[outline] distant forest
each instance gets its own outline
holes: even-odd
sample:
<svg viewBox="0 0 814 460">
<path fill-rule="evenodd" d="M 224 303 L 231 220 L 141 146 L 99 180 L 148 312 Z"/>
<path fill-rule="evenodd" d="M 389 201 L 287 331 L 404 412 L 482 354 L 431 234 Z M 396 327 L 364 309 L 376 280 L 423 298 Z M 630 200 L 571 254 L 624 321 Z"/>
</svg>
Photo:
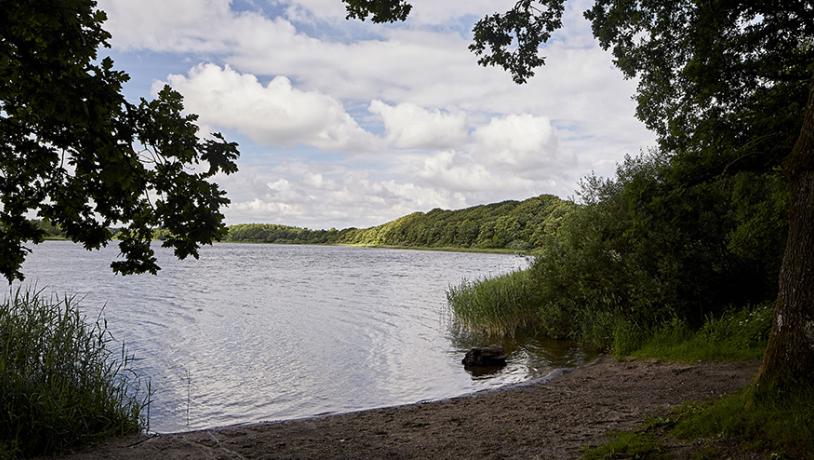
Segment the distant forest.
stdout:
<svg viewBox="0 0 814 460">
<path fill-rule="evenodd" d="M 433 248 L 502 249 L 525 251 L 542 247 L 545 237 L 559 226 L 564 217 L 578 207 L 575 203 L 550 195 L 542 195 L 521 201 L 511 200 L 456 210 L 434 209 L 428 212 L 415 212 L 378 226 L 367 228 L 356 228 L 319 230 L 276 224 L 241 224 L 229 226 L 223 241 L 228 242 L 274 243 L 281 244 L 336 244 Z M 59 227 L 45 220 L 33 220 L 49 239 L 65 238 Z M 164 240 L 169 234 L 165 229 L 154 229 L 154 239 Z M 112 228 L 112 236 L 116 240 L 120 229 Z"/>
<path fill-rule="evenodd" d="M 456 210 L 434 209 L 426 213 L 416 212 L 378 226 L 360 229 L 356 228 L 319 230 L 272 224 L 243 224 L 230 226 L 225 241 L 297 244 L 344 244 L 382 246 L 529 250 L 541 247 L 546 234 L 559 225 L 562 218 L 577 205 L 550 195 L 542 195 L 522 201 L 513 200 Z"/>
</svg>

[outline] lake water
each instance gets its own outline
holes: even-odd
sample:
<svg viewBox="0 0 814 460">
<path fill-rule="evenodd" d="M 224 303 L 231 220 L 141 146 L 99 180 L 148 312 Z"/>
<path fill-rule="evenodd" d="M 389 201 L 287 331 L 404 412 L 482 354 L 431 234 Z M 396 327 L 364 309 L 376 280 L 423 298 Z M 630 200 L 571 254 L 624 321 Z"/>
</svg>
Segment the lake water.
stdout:
<svg viewBox="0 0 814 460">
<path fill-rule="evenodd" d="M 473 377 L 459 364 L 468 346 L 488 344 L 486 339 L 462 336 L 452 328 L 444 294 L 451 283 L 509 272 L 528 263 L 524 258 L 510 255 L 353 248 L 345 247 L 220 244 L 202 249 L 200 260 L 177 261 L 169 251 L 159 250 L 160 275 L 116 276 L 108 266 L 118 253 L 115 246 L 91 253 L 69 242 L 47 242 L 36 247 L 24 265 L 25 283 L 53 293 L 77 295 L 87 316 L 94 320 L 102 307 L 112 333 L 137 357 L 136 369 L 150 377 L 154 394 L 151 410 L 151 430 L 162 432 L 213 427 L 227 424 L 286 419 L 349 411 L 449 397 L 543 376 L 555 368 L 580 364 L 585 358 L 579 350 L 564 343 L 525 340 L 503 343 L 511 352 L 508 366 L 496 373 Z"/>
</svg>

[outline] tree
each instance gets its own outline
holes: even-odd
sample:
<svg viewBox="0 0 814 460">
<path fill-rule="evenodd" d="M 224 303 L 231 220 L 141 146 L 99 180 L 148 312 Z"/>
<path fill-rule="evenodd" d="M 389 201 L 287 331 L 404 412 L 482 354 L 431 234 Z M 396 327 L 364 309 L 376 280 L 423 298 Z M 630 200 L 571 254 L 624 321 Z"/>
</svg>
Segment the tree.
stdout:
<svg viewBox="0 0 814 460">
<path fill-rule="evenodd" d="M 814 385 L 814 4 L 809 0 L 642 0 L 596 0 L 584 16 L 591 21 L 593 32 L 603 49 L 611 50 L 616 64 L 627 78 L 638 78 L 637 116 L 658 135 L 661 148 L 670 154 L 686 180 L 697 180 L 697 176 L 714 171 L 722 175 L 738 170 L 767 170 L 781 164 L 792 191 L 789 230 L 780 275 L 773 327 L 758 380 L 759 387 L 776 388 L 792 384 Z M 473 27 L 474 39 L 470 47 L 483 66 L 503 66 L 518 84 L 526 82 L 545 61 L 540 48 L 561 25 L 566 0 L 519 0 L 509 11 L 484 17 Z M 376 22 L 404 20 L 410 12 L 410 4 L 401 0 L 345 0 L 349 18 L 366 19 L 369 13 Z"/>
<path fill-rule="evenodd" d="M 0 9 L 0 221 L 0 272 L 10 281 L 23 278 L 20 267 L 29 251 L 25 243 L 39 244 L 45 232 L 29 218 L 33 214 L 61 227 L 67 237 L 89 249 L 97 249 L 111 241 L 111 226 L 121 227 L 119 247 L 124 259 L 112 262 L 113 269 L 120 274 L 156 272 L 159 268 L 150 245 L 155 227 L 165 228 L 170 235 L 161 245 L 174 249 L 176 257 L 198 256 L 198 248 L 226 233 L 220 208 L 229 202 L 224 192 L 208 180 L 218 173 L 230 174 L 236 171 L 237 146 L 215 133 L 211 139 L 199 141 L 195 115 L 184 115 L 181 95 L 166 86 L 153 101 L 128 102 L 122 94 L 122 86 L 129 78 L 126 73 L 114 70 L 111 58 L 98 59 L 97 48 L 108 45 L 109 34 L 101 27 L 106 17 L 93 0 L 7 0 Z"/>
</svg>

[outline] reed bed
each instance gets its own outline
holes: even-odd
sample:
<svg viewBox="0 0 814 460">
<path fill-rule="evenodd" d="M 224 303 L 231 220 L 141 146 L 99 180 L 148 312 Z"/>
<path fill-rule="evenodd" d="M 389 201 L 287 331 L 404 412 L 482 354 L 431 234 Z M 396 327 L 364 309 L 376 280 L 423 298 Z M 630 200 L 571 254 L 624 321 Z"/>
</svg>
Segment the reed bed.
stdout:
<svg viewBox="0 0 814 460">
<path fill-rule="evenodd" d="M 42 291 L 17 289 L 0 303 L 0 457 L 23 457 L 61 453 L 107 437 L 147 430 L 150 396 L 149 383 L 140 378 L 131 368 L 133 357 L 127 354 L 123 344 L 117 344 L 107 329 L 107 322 L 100 317 L 89 323 L 81 314 L 74 297 L 43 296 Z"/>
<path fill-rule="evenodd" d="M 447 298 L 456 322 L 465 330 L 492 336 L 511 336 L 534 329 L 539 322 L 539 299 L 529 272 L 525 270 L 518 270 L 501 276 L 471 281 L 465 280 L 457 286 L 450 286 L 447 292 Z"/>
</svg>

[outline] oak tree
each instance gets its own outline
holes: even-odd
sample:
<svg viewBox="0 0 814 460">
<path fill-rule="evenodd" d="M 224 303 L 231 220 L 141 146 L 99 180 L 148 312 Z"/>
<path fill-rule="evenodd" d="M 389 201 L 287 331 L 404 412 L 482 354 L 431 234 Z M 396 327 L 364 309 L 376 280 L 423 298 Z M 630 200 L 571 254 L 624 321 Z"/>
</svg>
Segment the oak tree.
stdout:
<svg viewBox="0 0 814 460">
<path fill-rule="evenodd" d="M 122 274 L 154 272 L 159 269 L 151 244 L 154 228 L 165 228 L 170 236 L 162 243 L 179 257 L 198 256 L 199 245 L 210 243 L 225 233 L 224 217 L 219 210 L 229 202 L 223 191 L 210 180 L 215 174 L 236 172 L 237 144 L 226 141 L 220 134 L 200 140 L 195 115 L 184 114 L 182 96 L 166 86 L 153 101 L 130 102 L 121 93 L 129 75 L 114 68 L 111 58 L 99 58 L 98 48 L 108 46 L 109 35 L 102 27 L 106 17 L 93 0 L 4 0 L 0 9 L 0 272 L 10 281 L 23 278 L 20 268 L 29 250 L 26 244 L 42 242 L 44 231 L 30 218 L 39 217 L 59 226 L 67 237 L 89 249 L 97 249 L 111 241 L 113 227 L 120 228 L 117 238 L 122 258 L 111 263 L 114 270 Z"/>
</svg>

